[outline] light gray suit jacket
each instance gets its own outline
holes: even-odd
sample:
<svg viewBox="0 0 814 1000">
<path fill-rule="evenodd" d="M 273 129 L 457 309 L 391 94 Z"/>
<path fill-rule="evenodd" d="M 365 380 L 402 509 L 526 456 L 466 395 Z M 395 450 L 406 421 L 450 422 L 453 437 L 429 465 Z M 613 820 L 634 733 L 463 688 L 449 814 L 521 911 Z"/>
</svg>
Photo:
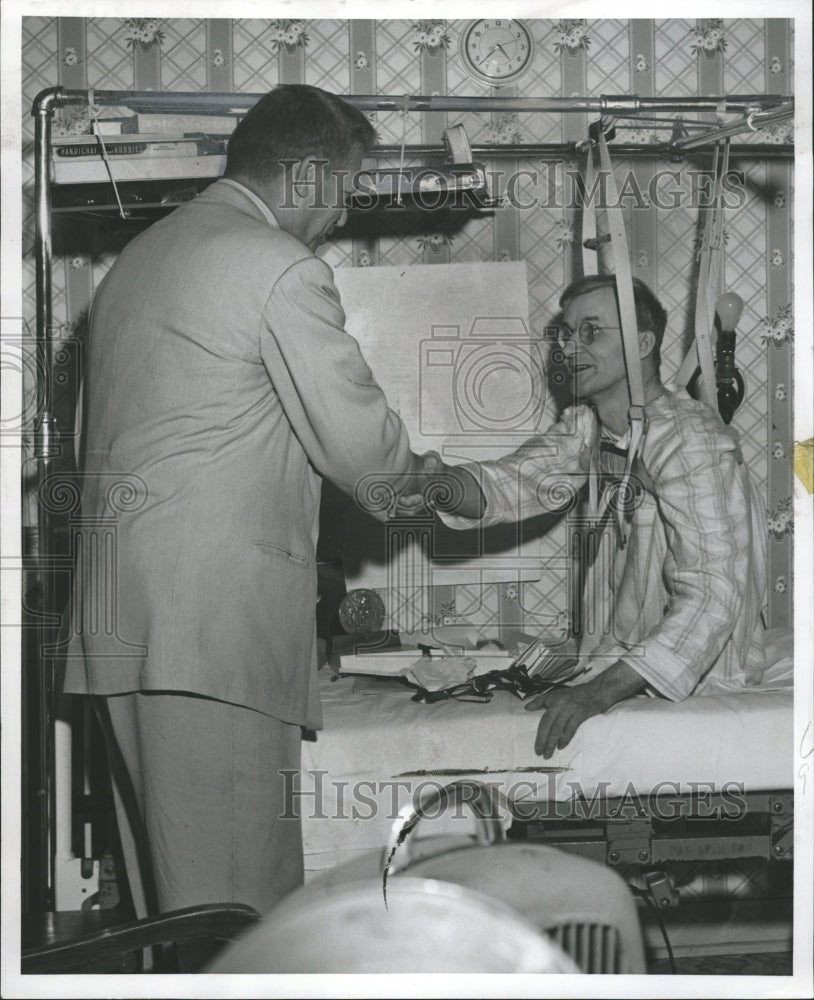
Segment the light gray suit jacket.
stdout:
<svg viewBox="0 0 814 1000">
<path fill-rule="evenodd" d="M 78 537 L 74 624 L 64 690 L 102 694 L 154 689 L 190 692 L 249 706 L 282 720 L 314 727 L 322 725 L 315 682 L 316 536 L 322 475 L 351 493 L 361 476 L 375 471 L 395 476 L 410 471 L 412 459 L 405 427 L 388 405 L 354 339 L 344 331 L 344 316 L 330 268 L 297 239 L 279 229 L 267 207 L 241 185 L 222 180 L 139 236 L 124 249 L 98 289 L 92 308 L 86 394 L 82 517 L 88 519 Z M 117 476 L 135 487 L 133 497 L 115 491 Z M 104 534 L 114 555 L 92 540 Z"/>
</svg>

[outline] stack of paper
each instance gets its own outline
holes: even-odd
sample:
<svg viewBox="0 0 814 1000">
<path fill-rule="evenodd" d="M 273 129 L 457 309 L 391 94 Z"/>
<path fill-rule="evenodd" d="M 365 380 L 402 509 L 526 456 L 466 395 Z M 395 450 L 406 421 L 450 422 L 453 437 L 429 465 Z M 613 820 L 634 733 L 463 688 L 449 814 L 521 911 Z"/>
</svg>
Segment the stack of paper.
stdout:
<svg viewBox="0 0 814 1000">
<path fill-rule="evenodd" d="M 570 640 L 555 646 L 547 645 L 543 637 L 532 640 L 517 656 L 512 665 L 524 667 L 529 677 L 542 679 L 554 683 L 566 681 L 582 672 L 574 643 Z"/>
</svg>

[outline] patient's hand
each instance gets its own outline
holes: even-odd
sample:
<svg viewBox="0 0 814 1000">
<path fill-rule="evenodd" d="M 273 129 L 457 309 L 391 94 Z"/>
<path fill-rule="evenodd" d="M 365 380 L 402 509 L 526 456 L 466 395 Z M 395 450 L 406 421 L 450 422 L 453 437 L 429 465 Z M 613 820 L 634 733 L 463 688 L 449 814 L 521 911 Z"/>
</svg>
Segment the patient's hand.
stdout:
<svg viewBox="0 0 814 1000">
<path fill-rule="evenodd" d="M 555 750 L 563 748 L 570 742 L 580 725 L 588 718 L 604 713 L 608 707 L 597 690 L 592 685 L 596 682 L 590 682 L 570 687 L 563 687 L 552 690 L 534 698 L 524 707 L 529 710 L 546 709 L 539 723 L 535 744 L 535 752 L 547 759 L 551 758 Z"/>
<path fill-rule="evenodd" d="M 633 668 L 623 661 L 617 661 L 591 681 L 583 684 L 561 687 L 547 692 L 534 698 L 524 707 L 529 710 L 546 709 L 539 723 L 535 744 L 535 752 L 548 760 L 556 749 L 561 749 L 568 745 L 580 726 L 586 719 L 602 714 L 619 701 L 632 697 L 644 689 L 647 683 Z"/>
</svg>

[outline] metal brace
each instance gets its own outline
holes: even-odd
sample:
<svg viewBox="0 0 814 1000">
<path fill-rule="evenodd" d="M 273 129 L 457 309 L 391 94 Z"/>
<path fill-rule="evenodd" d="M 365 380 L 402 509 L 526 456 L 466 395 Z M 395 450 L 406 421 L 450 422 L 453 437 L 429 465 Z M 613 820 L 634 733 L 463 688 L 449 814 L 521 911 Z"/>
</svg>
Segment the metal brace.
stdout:
<svg viewBox="0 0 814 1000">
<path fill-rule="evenodd" d="M 645 878 L 652 900 L 659 909 L 665 909 L 678 906 L 679 902 L 679 892 L 674 888 L 671 877 L 664 871 L 652 871 L 645 873 Z"/>
<path fill-rule="evenodd" d="M 627 821 L 612 821 L 606 824 L 607 854 L 607 862 L 611 865 L 618 865 L 622 863 L 646 863 L 650 861 L 651 855 L 651 836 L 652 832 L 650 819 L 639 819 Z"/>
<path fill-rule="evenodd" d="M 794 827 L 793 829 L 794 812 L 793 795 L 773 795 L 769 797 L 770 826 L 772 846 L 772 858 L 779 860 L 790 860 L 793 856 Z"/>
</svg>

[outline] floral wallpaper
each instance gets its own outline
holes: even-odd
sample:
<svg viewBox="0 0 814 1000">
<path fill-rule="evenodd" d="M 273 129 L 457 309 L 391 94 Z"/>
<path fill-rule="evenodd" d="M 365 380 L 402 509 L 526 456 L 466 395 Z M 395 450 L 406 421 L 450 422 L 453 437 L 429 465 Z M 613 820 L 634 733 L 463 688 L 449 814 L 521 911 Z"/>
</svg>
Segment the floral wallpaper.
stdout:
<svg viewBox="0 0 814 1000">
<path fill-rule="evenodd" d="M 130 50 L 138 46 L 142 51 L 146 51 L 155 46 L 159 46 L 164 42 L 165 36 L 161 28 L 161 21 L 157 19 L 125 19 L 123 35 Z"/>
</svg>

